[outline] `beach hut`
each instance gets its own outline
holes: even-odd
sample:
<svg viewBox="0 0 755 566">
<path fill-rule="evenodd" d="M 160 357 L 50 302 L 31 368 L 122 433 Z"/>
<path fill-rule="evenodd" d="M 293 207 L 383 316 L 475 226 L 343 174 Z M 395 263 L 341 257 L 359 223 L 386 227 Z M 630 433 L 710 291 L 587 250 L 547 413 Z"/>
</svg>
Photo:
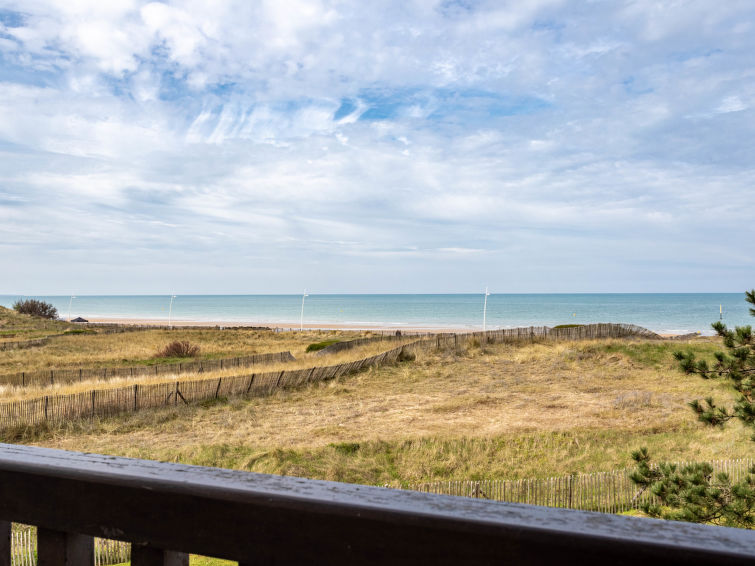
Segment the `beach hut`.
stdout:
<svg viewBox="0 0 755 566">
<path fill-rule="evenodd" d="M 88 323 L 89 321 L 81 317 L 78 317 L 72 320 L 71 321 L 71 322 L 78 323 Z"/>
</svg>

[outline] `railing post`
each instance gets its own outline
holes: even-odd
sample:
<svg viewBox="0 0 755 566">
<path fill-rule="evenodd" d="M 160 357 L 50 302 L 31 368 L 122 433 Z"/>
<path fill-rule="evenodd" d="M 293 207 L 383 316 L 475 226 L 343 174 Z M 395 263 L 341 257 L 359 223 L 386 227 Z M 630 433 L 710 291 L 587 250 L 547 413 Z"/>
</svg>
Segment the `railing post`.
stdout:
<svg viewBox="0 0 755 566">
<path fill-rule="evenodd" d="M 133 544 L 131 551 L 131 566 L 189 566 L 189 555 L 184 553 L 169 551 L 144 545 Z"/>
<path fill-rule="evenodd" d="M 94 538 L 90 536 L 47 529 L 39 527 L 37 541 L 38 549 L 38 566 L 94 566 Z"/>
<path fill-rule="evenodd" d="M 8 521 L 0 521 L 0 566 L 11 566 L 11 523 Z"/>
</svg>

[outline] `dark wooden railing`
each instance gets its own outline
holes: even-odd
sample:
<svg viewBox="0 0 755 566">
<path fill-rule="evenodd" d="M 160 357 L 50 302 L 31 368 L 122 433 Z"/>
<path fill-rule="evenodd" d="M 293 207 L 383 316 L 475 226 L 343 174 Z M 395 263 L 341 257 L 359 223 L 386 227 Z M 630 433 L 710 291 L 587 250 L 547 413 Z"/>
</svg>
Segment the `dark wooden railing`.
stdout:
<svg viewBox="0 0 755 566">
<path fill-rule="evenodd" d="M 755 532 L 743 530 L 461 498 L 380 488 L 80 453 L 33 447 L 0 444 L 0 566 L 10 565 L 10 522 L 38 525 L 38 565 L 93 565 L 93 536 L 132 542 L 132 565 L 187 565 L 187 552 L 236 560 L 242 565 L 347 564 L 421 564 L 444 565 L 496 564 L 665 565 L 754 564 Z"/>
</svg>

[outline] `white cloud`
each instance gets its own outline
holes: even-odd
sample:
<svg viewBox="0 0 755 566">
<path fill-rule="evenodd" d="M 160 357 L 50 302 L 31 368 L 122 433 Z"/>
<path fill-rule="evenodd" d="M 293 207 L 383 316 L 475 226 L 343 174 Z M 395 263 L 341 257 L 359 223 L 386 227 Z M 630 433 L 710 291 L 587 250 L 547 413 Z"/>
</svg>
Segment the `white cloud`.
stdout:
<svg viewBox="0 0 755 566">
<path fill-rule="evenodd" d="M 751 285 L 727 247 L 732 239 L 752 240 L 755 175 L 749 149 L 754 131 L 755 75 L 751 70 L 753 12 L 745 1 L 710 7 L 710 3 L 593 3 L 587 11 L 575 2 L 441 3 L 260 2 L 13 2 L 0 0 L 0 9 L 21 14 L 0 29 L 0 116 L 0 262 L 15 266 L 7 290 L 18 289 L 40 272 L 39 265 L 58 266 L 77 286 L 100 280 L 107 293 L 107 276 L 124 266 L 163 265 L 153 277 L 136 277 L 132 291 L 150 291 L 176 277 L 198 282 L 195 291 L 285 291 L 304 266 L 322 289 L 408 290 L 461 290 L 515 269 L 521 290 L 542 290 L 549 272 L 573 270 L 561 291 L 632 281 L 632 290 L 693 289 L 696 280 L 709 280 L 703 251 L 720 255 L 730 285 Z M 188 266 L 193 262 L 218 267 L 197 279 Z M 259 281 L 259 287 L 243 287 L 220 271 L 230 265 L 237 281 Z M 688 265 L 676 275 L 663 264 Z M 36 291 L 52 291 L 41 278 Z"/>
</svg>

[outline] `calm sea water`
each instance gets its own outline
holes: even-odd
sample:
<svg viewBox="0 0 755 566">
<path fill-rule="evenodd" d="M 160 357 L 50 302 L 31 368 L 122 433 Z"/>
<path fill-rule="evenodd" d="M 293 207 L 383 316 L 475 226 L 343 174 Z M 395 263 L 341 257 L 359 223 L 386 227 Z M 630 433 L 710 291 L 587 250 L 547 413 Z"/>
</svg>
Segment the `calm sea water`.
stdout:
<svg viewBox="0 0 755 566">
<path fill-rule="evenodd" d="M 731 326 L 755 323 L 755 319 L 750 317 L 743 293 L 707 294 L 494 294 L 488 297 L 487 312 L 488 329 L 536 325 L 554 325 L 568 323 L 615 322 L 636 324 L 658 332 L 683 333 L 699 331 L 711 335 L 710 324 L 719 319 L 719 306 L 723 311 L 723 321 Z M 353 324 L 365 327 L 377 326 L 394 327 L 443 327 L 477 329 L 482 328 L 484 295 L 480 294 L 308 295 L 304 304 L 304 322 L 326 327 L 330 324 Z M 297 326 L 300 320 L 302 297 L 291 295 L 180 295 L 173 300 L 172 321 L 214 321 L 272 323 L 284 326 Z M 168 320 L 170 296 L 141 296 L 78 296 L 72 300 L 71 317 L 151 319 Z M 57 307 L 61 317 L 68 318 L 70 296 L 41 296 L 34 297 L 51 303 Z M 0 304 L 9 308 L 19 296 L 0 295 Z"/>
</svg>

